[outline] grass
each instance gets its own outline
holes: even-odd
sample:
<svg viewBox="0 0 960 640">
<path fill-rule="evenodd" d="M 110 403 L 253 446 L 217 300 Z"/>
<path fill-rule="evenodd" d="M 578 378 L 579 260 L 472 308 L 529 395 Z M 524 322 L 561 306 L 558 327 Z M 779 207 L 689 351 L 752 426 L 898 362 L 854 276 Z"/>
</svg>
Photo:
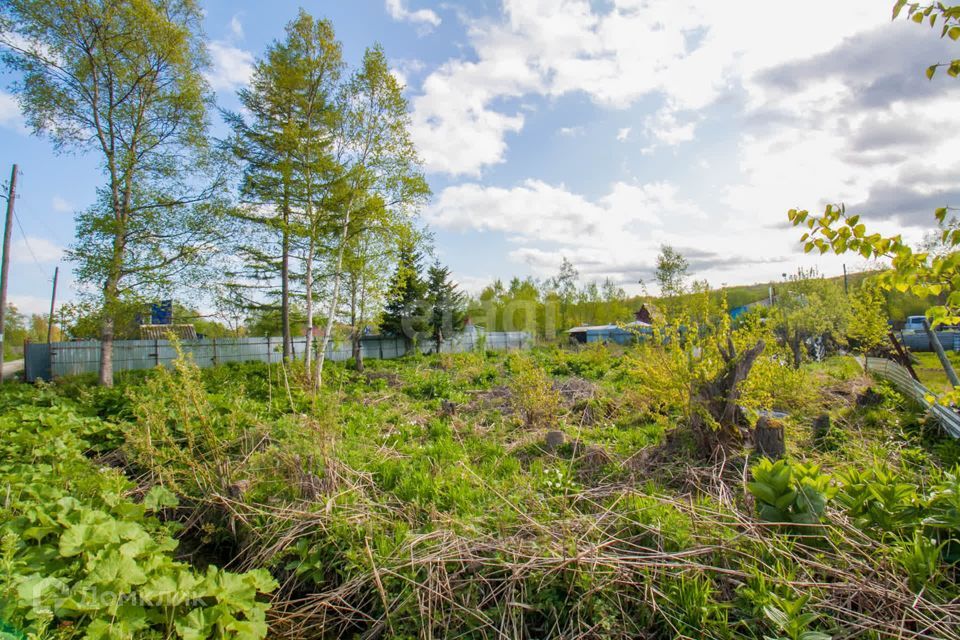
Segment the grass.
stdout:
<svg viewBox="0 0 960 640">
<path fill-rule="evenodd" d="M 911 354 L 916 358 L 917 363 L 912 366 L 922 384 L 935 393 L 941 393 L 949 391 L 951 387 L 945 372 L 936 354 L 932 352 L 915 352 Z M 947 351 L 947 357 L 955 369 L 960 372 L 960 352 Z"/>
<path fill-rule="evenodd" d="M 720 462 L 704 460 L 684 430 L 683 394 L 661 395 L 655 391 L 683 384 L 645 348 L 607 350 L 595 345 L 581 350 L 541 349 L 529 354 L 471 353 L 368 362 L 363 374 L 332 362 L 324 378 L 329 386 L 319 398 L 307 393 L 302 370 L 250 363 L 199 370 L 189 366 L 128 376 L 117 390 L 102 390 L 74 380 L 43 390 L 111 427 L 96 456 L 118 462 L 139 496 L 160 485 L 177 495 L 181 506 L 166 513 L 180 540 L 179 559 L 200 567 L 212 563 L 234 570 L 267 569 L 279 583 L 268 616 L 271 637 L 656 638 L 794 638 L 815 630 L 837 637 L 919 637 L 933 623 L 940 637 L 960 637 L 960 616 L 951 602 L 958 595 L 948 554 L 960 524 L 934 528 L 920 521 L 947 521 L 948 472 L 960 457 L 957 444 L 940 436 L 916 408 L 887 386 L 865 378 L 850 358 L 835 358 L 795 373 L 769 360 L 759 367 L 743 402 L 784 410 L 791 464 L 817 465 L 817 487 L 831 486 L 821 521 L 800 530 L 760 519 L 744 483 L 755 460 L 741 451 Z M 870 385 L 879 390 L 880 405 L 858 407 L 857 398 Z M 824 412 L 832 418 L 829 432 L 815 435 L 811 421 Z M 547 432 L 560 432 L 563 441 L 547 443 Z M 797 500 L 813 497 L 802 485 Z"/>
</svg>

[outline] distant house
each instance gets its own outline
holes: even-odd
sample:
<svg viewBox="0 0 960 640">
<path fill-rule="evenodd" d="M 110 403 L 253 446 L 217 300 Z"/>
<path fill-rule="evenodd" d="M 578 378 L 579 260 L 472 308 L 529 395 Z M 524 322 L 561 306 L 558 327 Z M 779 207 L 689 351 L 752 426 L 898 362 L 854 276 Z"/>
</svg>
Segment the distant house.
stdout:
<svg viewBox="0 0 960 640">
<path fill-rule="evenodd" d="M 638 311 L 634 312 L 635 321 L 650 325 L 656 324 L 664 319 L 662 312 L 653 305 L 649 303 L 644 303 Z"/>
<path fill-rule="evenodd" d="M 652 333 L 650 322 L 635 321 L 624 325 L 611 324 L 607 325 L 585 326 L 577 327 L 566 331 L 571 340 L 580 343 L 591 343 L 596 342 L 626 345 L 637 341 L 641 335 Z"/>
</svg>

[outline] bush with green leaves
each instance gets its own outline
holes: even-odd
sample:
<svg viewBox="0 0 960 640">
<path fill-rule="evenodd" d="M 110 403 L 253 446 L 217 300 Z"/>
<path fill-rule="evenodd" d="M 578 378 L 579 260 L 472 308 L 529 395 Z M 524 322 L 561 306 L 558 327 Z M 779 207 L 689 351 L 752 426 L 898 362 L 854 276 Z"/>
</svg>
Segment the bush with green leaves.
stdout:
<svg viewBox="0 0 960 640">
<path fill-rule="evenodd" d="M 116 428 L 98 419 L 80 416 L 70 402 L 53 397 L 49 392 L 5 392 L 0 403 L 0 461 L 0 483 L 7 491 L 0 513 L 0 618 L 34 637 L 68 638 L 82 632 L 85 638 L 117 640 L 147 637 L 178 637 L 187 640 L 222 638 L 256 640 L 267 635 L 265 616 L 268 605 L 257 597 L 277 587 L 270 574 L 262 570 L 239 574 L 222 571 L 211 565 L 204 574 L 174 559 L 176 527 L 157 518 L 161 510 L 176 506 L 177 500 L 169 491 L 155 486 L 140 503 L 129 497 L 135 487 L 114 467 L 98 467 L 83 454 L 115 436 Z"/>
</svg>

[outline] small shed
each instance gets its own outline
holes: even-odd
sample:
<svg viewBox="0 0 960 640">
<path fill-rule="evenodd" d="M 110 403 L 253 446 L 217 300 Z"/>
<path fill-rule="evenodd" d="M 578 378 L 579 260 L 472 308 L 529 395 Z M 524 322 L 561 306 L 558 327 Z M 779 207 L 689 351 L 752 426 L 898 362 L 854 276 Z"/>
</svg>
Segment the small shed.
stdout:
<svg viewBox="0 0 960 640">
<path fill-rule="evenodd" d="M 591 343 L 595 342 L 608 343 L 614 343 L 624 345 L 637 342 L 640 336 L 652 333 L 651 324 L 639 321 L 635 321 L 624 325 L 614 324 L 576 327 L 567 331 L 571 340 L 580 343 Z"/>
</svg>

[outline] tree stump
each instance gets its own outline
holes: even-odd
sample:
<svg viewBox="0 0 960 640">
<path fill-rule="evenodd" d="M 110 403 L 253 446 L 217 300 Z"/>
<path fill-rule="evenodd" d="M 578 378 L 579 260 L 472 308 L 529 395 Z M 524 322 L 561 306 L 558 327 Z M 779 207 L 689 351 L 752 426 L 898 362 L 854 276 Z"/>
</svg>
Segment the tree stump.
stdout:
<svg viewBox="0 0 960 640">
<path fill-rule="evenodd" d="M 441 415 L 444 417 L 451 417 L 456 416 L 457 406 L 454 402 L 447 400 L 443 400 L 441 403 Z"/>
<path fill-rule="evenodd" d="M 785 457 L 786 452 L 784 426 L 782 422 L 762 416 L 757 422 L 754 432 L 754 448 L 757 453 L 774 460 Z"/>
<path fill-rule="evenodd" d="M 821 441 L 826 437 L 830 430 L 831 426 L 831 422 L 829 414 L 822 414 L 815 419 L 813 425 L 813 434 L 816 441 Z"/>
<path fill-rule="evenodd" d="M 548 431 L 545 438 L 546 449 L 551 453 L 556 451 L 564 442 L 564 433 L 560 431 Z"/>
</svg>

